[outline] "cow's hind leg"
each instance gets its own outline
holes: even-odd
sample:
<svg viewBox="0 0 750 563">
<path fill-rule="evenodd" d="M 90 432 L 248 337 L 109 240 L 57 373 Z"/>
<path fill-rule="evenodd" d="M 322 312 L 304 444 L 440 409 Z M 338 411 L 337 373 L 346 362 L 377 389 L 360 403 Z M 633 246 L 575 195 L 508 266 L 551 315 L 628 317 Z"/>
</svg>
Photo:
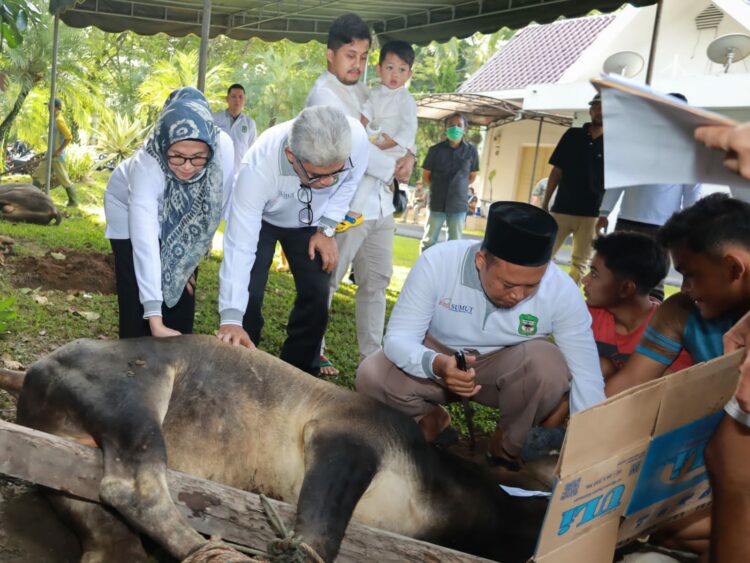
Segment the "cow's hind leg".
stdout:
<svg viewBox="0 0 750 563">
<path fill-rule="evenodd" d="M 149 416 L 148 409 L 140 409 L 131 405 L 126 412 L 117 413 L 130 420 L 122 424 L 114 423 L 102 437 L 101 445 L 103 450 L 105 474 L 100 484 L 100 496 L 107 503 L 119 511 L 132 525 L 148 535 L 165 548 L 180 561 L 206 541 L 195 531 L 180 514 L 171 500 L 166 479 L 166 448 L 161 430 L 160 422 Z"/>
<path fill-rule="evenodd" d="M 79 366 L 72 367 L 50 362 L 29 371 L 19 405 L 19 420 L 24 424 L 47 431 L 64 434 L 72 419 L 94 438 L 103 451 L 104 473 L 99 492 L 101 499 L 119 512 L 132 527 L 148 535 L 178 559 L 182 559 L 206 541 L 191 528 L 172 503 L 166 481 L 166 448 L 160 424 L 166 413 L 172 389 L 174 370 L 157 362 L 139 369 L 139 374 L 121 375 L 114 366 L 111 371 Z M 97 517 L 86 524 L 91 512 L 86 511 L 79 519 L 80 525 L 90 529 L 98 525 L 100 530 L 89 535 L 99 534 L 107 526 Z M 52 416 L 53 411 L 64 416 Z"/>
<path fill-rule="evenodd" d="M 295 530 L 325 561 L 333 561 L 337 555 L 346 529 L 357 503 L 367 489 L 378 469 L 380 460 L 377 452 L 360 438 L 318 421 L 312 421 L 304 427 L 304 447 L 305 475 L 299 497 Z"/>
</svg>

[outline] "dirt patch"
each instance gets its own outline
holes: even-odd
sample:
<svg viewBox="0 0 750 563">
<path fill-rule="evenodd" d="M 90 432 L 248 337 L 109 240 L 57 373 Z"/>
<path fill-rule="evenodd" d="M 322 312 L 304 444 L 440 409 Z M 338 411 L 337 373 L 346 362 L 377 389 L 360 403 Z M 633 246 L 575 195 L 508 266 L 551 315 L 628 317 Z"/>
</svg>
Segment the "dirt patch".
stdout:
<svg viewBox="0 0 750 563">
<path fill-rule="evenodd" d="M 12 277 L 15 287 L 26 287 L 35 288 L 39 287 L 43 290 L 71 290 L 112 294 L 116 293 L 114 269 L 114 259 L 111 254 L 89 253 L 64 249 L 53 249 L 42 257 L 24 256 L 6 260 L 6 264 L 13 267 L 14 273 Z"/>
</svg>

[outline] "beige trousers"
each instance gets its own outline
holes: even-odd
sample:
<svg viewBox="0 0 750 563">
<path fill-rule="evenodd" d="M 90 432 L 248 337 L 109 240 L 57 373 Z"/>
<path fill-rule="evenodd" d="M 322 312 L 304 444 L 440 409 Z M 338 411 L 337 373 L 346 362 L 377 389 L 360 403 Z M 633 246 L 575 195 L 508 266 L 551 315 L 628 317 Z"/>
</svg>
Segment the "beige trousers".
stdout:
<svg viewBox="0 0 750 563">
<path fill-rule="evenodd" d="M 472 400 L 500 410 L 498 426 L 503 432 L 503 447 L 511 456 L 519 455 L 529 429 L 547 418 L 558 405 L 570 388 L 570 373 L 563 355 L 555 345 L 544 339 L 536 339 L 478 356 L 475 364 L 476 382 L 482 389 Z M 356 376 L 357 391 L 388 405 L 418 420 L 436 406 L 461 399 L 437 381 L 411 376 L 392 363 L 381 350 L 366 358 L 359 366 Z M 428 335 L 424 342 L 426 346 L 439 352 L 450 354 L 454 352 Z"/>
<path fill-rule="evenodd" d="M 395 232 L 395 225 L 393 215 L 373 220 L 366 220 L 360 225 L 336 235 L 339 255 L 339 260 L 330 277 L 329 307 L 333 296 L 352 263 L 357 286 L 355 298 L 356 333 L 361 357 L 365 357 L 375 352 L 381 348 L 386 312 L 386 292 L 393 270 L 393 243 Z"/>
<path fill-rule="evenodd" d="M 573 234 L 573 245 L 571 259 L 570 276 L 579 284 L 581 279 L 587 272 L 589 261 L 593 252 L 592 243 L 595 236 L 595 228 L 598 217 L 590 217 L 556 213 L 551 213 L 558 224 L 558 231 L 553 250 L 554 257 L 569 235 Z"/>
</svg>

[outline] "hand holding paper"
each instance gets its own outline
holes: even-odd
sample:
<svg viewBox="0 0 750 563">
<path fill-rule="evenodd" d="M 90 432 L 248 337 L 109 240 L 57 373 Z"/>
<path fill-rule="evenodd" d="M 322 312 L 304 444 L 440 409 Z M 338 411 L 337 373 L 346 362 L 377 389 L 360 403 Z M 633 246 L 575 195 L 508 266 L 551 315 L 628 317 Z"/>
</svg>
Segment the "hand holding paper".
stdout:
<svg viewBox="0 0 750 563">
<path fill-rule="evenodd" d="M 750 180 L 750 122 L 733 126 L 706 126 L 697 128 L 695 132 L 695 138 L 709 147 L 724 150 L 726 154 L 724 161 L 724 165 L 734 172 Z"/>
</svg>

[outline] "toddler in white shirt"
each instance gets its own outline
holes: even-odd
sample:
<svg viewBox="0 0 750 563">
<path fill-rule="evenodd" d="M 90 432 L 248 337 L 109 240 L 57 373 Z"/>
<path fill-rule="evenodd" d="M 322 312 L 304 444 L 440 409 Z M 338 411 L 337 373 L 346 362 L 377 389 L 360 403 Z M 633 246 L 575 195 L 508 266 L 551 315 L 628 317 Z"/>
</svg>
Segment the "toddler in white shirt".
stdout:
<svg viewBox="0 0 750 563">
<path fill-rule="evenodd" d="M 417 126 L 417 107 L 413 97 L 407 90 L 405 85 L 412 75 L 412 67 L 415 57 L 414 49 L 405 41 L 390 41 L 381 48 L 379 62 L 376 68 L 382 82 L 370 90 L 369 98 L 364 104 L 361 116 L 361 122 L 366 128 L 371 142 L 395 161 L 414 149 Z M 338 233 L 358 225 L 363 221 L 362 211 L 368 195 L 381 181 L 372 176 L 364 175 L 350 204 L 350 209 L 337 228 Z"/>
</svg>

